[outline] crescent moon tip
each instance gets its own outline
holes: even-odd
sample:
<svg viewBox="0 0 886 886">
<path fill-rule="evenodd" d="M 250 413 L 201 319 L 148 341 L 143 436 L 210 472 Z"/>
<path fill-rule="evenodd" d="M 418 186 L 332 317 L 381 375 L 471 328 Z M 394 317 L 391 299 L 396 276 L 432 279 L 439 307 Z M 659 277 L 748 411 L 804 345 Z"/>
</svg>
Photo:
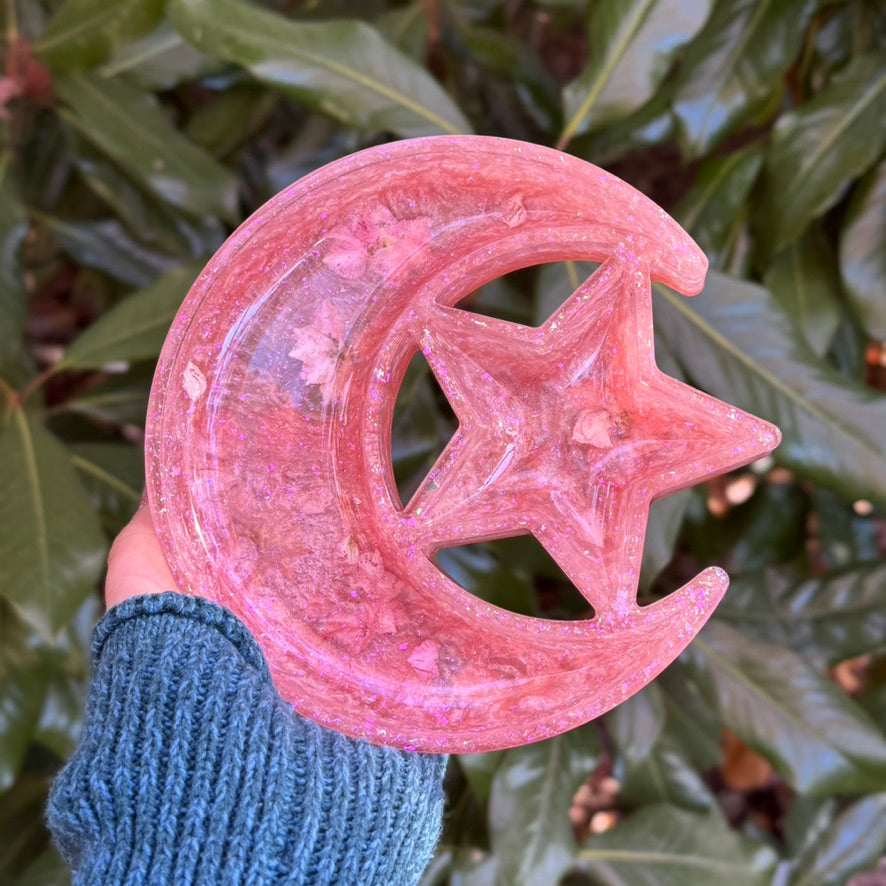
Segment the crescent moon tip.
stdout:
<svg viewBox="0 0 886 886">
<path fill-rule="evenodd" d="M 689 296 L 698 295 L 703 289 L 709 264 L 706 256 L 693 241 L 693 248 L 678 259 L 678 271 L 680 275 L 684 293 Z"/>
<path fill-rule="evenodd" d="M 703 291 L 708 268 L 708 259 L 699 247 L 681 228 L 676 248 L 672 243 L 670 249 L 658 256 L 653 268 L 653 278 L 676 290 L 686 296 L 695 296 Z"/>
<path fill-rule="evenodd" d="M 712 594 L 718 595 L 718 599 L 723 596 L 728 588 L 730 581 L 728 573 L 719 566 L 711 566 L 703 571 L 697 579 L 706 586 Z"/>
</svg>

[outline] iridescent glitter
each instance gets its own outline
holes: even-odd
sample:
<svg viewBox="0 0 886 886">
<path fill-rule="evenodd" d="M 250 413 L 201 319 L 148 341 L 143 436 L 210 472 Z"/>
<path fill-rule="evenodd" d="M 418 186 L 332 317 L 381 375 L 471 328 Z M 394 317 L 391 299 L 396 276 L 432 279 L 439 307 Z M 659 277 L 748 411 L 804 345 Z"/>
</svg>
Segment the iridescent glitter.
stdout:
<svg viewBox="0 0 886 886">
<path fill-rule="evenodd" d="M 490 138 L 456 137 L 406 141 L 365 151 L 322 168 L 274 198 L 229 239 L 196 282 L 166 342 L 152 394 L 148 430 L 148 496 L 171 567 L 183 590 L 221 601 L 245 621 L 265 650 L 278 689 L 302 714 L 354 736 L 411 749 L 454 752 L 502 748 L 550 736 L 602 714 L 650 681 L 688 644 L 726 591 L 727 577 L 714 567 L 653 606 L 637 606 L 636 588 L 649 503 L 653 499 L 762 456 L 778 445 L 778 429 L 661 374 L 654 364 L 649 281 L 654 278 L 690 295 L 701 289 L 707 262 L 693 242 L 666 214 L 629 186 L 587 163 L 542 147 Z M 481 602 L 441 573 L 431 559 L 439 547 L 522 533 L 535 534 L 594 608 L 597 617 L 580 623 L 521 617 Z M 391 420 L 399 383 L 414 352 L 422 350 L 459 419 L 459 429 L 412 500 L 400 504 L 390 464 Z M 603 264 L 542 327 L 531 328 L 475 315 L 454 306 L 479 286 L 518 267 L 563 260 L 592 260 Z"/>
</svg>

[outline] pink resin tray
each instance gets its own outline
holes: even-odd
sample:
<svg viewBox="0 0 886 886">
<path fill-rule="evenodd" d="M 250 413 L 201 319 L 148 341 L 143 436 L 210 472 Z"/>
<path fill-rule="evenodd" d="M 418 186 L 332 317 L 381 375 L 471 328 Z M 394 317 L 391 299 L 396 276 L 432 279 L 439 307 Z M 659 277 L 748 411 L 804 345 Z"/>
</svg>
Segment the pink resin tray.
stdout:
<svg viewBox="0 0 886 886">
<path fill-rule="evenodd" d="M 635 189 L 590 164 L 546 148 L 514 141 L 468 136 L 401 141 L 348 156 L 300 180 L 259 209 L 219 250 L 193 286 L 171 329 L 156 373 L 147 426 L 148 496 L 168 561 L 182 590 L 225 604 L 250 627 L 266 654 L 277 688 L 300 713 L 347 734 L 408 749 L 460 753 L 507 747 L 555 735 L 601 714 L 644 686 L 678 655 L 708 618 L 728 585 L 722 569 L 709 568 L 680 590 L 649 606 L 637 606 L 636 589 L 649 504 L 653 499 L 758 458 L 778 445 L 777 428 L 661 374 L 654 363 L 650 279 L 691 295 L 701 290 L 707 261 L 685 231 Z M 590 621 L 561 622 L 520 616 L 485 603 L 455 584 L 432 561 L 439 547 L 533 533 L 597 613 Z M 460 421 L 458 430 L 411 501 L 401 506 L 392 473 L 390 438 L 394 402 L 406 365 L 421 349 Z M 471 313 L 457 303 L 486 282 L 521 267 L 565 259 L 603 263 L 542 327 L 527 327 Z"/>
</svg>

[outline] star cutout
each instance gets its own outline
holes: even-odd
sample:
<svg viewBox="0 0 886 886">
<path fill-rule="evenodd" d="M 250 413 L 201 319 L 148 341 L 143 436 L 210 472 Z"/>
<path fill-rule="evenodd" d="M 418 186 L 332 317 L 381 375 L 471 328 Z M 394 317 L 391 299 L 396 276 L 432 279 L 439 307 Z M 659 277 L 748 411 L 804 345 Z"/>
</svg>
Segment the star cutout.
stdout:
<svg viewBox="0 0 886 886">
<path fill-rule="evenodd" d="M 636 608 L 636 590 L 650 501 L 747 463 L 771 451 L 780 437 L 777 428 L 661 373 L 654 363 L 650 278 L 644 265 L 635 256 L 613 255 L 541 327 L 527 327 L 438 305 L 422 334 L 421 349 L 460 421 L 458 430 L 403 513 L 416 532 L 414 542 L 430 553 L 441 547 L 530 532 L 540 541 L 600 616 L 620 616 Z"/>
</svg>

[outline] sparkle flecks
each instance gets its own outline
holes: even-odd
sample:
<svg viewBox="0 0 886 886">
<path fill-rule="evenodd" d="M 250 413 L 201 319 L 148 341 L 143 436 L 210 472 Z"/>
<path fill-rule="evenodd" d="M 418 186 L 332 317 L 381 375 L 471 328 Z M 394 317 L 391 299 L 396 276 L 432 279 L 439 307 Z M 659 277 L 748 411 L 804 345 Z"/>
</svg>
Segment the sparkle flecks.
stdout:
<svg viewBox="0 0 886 886">
<path fill-rule="evenodd" d="M 158 367 L 149 413 L 147 456 L 149 500 L 167 556 L 181 588 L 220 601 L 244 620 L 262 645 L 279 691 L 302 713 L 343 732 L 399 747 L 430 751 L 478 751 L 535 741 L 601 714 L 653 679 L 691 640 L 723 595 L 728 578 L 714 567 L 653 606 L 639 607 L 634 597 L 650 500 L 759 457 L 778 445 L 777 429 L 661 374 L 654 363 L 650 300 L 652 278 L 689 294 L 699 291 L 707 262 L 674 221 L 634 190 L 588 163 L 537 146 L 475 136 L 404 141 L 350 156 L 310 175 L 274 198 L 232 236 L 197 281 L 173 326 Z M 438 547 L 528 532 L 534 533 L 594 608 L 595 619 L 558 623 L 511 614 L 464 592 L 433 564 Z M 401 507 L 390 463 L 391 420 L 399 381 L 414 352 L 422 350 L 459 420 L 458 430 L 413 498 Z M 476 315 L 455 306 L 479 286 L 518 267 L 567 259 L 603 263 L 541 328 L 526 327 Z"/>
</svg>

